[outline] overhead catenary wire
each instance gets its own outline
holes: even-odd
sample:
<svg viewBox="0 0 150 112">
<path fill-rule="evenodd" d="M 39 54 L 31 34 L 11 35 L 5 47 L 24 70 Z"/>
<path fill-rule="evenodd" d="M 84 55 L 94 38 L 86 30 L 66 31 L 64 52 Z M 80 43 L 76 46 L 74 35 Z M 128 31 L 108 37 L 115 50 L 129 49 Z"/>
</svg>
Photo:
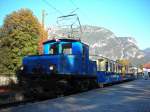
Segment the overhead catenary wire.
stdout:
<svg viewBox="0 0 150 112">
<path fill-rule="evenodd" d="M 72 1 L 74 0 L 70 0 L 71 4 L 77 8 L 79 7 Z"/>
<path fill-rule="evenodd" d="M 84 14 L 84 18 L 85 16 L 87 20 L 88 18 L 88 21 L 91 21 L 90 16 L 87 16 L 87 15 L 84 10 L 84 13 L 83 10 L 82 11 L 74 1 L 76 0 L 72 1 L 74 0 L 69 0 L 73 7 L 74 6 L 76 8 L 75 11 L 78 9 L 80 9 L 80 11 L 82 14 L 83 16 Z"/>
<path fill-rule="evenodd" d="M 63 14 L 60 10 L 55 7 L 50 3 L 46 0 L 43 0 L 44 4 L 45 3 L 54 10 L 61 15 L 63 15 Z"/>
</svg>

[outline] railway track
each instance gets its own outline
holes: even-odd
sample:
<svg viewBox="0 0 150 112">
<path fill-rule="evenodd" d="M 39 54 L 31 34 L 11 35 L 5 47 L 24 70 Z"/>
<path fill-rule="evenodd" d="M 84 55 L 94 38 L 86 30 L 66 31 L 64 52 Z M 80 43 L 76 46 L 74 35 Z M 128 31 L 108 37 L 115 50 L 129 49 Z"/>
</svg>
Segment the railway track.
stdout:
<svg viewBox="0 0 150 112">
<path fill-rule="evenodd" d="M 0 110 L 3 109 L 7 108 L 14 107 L 21 105 L 25 105 L 25 104 L 38 102 L 46 100 L 51 99 L 57 98 L 59 96 L 53 97 L 43 97 L 39 98 L 35 97 L 34 99 L 34 97 L 32 98 L 30 97 L 29 99 L 25 98 L 20 94 L 16 94 L 18 95 L 14 95 L 10 96 L 12 95 L 8 96 L 10 95 L 4 97 L 8 97 L 8 100 L 3 103 L 1 101 L 0 106 Z"/>
<path fill-rule="evenodd" d="M 11 107 L 22 105 L 29 103 L 33 103 L 36 102 L 36 101 L 32 99 L 33 100 L 29 100 L 19 101 L 12 102 L 1 104 L 0 105 L 0 109 L 2 109 L 6 108 Z"/>
<path fill-rule="evenodd" d="M 38 98 L 34 98 L 30 99 L 32 98 L 28 99 L 24 99 L 20 100 L 21 99 L 16 100 L 16 97 L 15 99 L 16 95 L 14 98 L 9 98 L 10 100 L 4 103 L 0 103 L 0 110 L 3 109 L 7 108 L 14 107 L 27 104 L 30 103 L 40 102 L 41 101 L 53 99 L 60 97 L 60 96 L 50 97 L 44 97 Z M 65 95 L 61 95 L 61 97 L 63 96 L 67 96 L 79 93 L 81 93 L 81 91 L 80 92 L 73 92 L 69 94 Z M 84 91 L 82 91 L 82 92 L 86 92 Z M 17 96 L 17 97 L 21 97 L 19 96 Z"/>
<path fill-rule="evenodd" d="M 21 105 L 25 105 L 25 104 L 38 102 L 50 99 L 58 98 L 60 96 L 55 96 L 57 97 L 50 97 L 38 98 L 26 99 L 20 100 L 16 101 L 18 100 L 14 101 L 16 100 L 11 100 L 11 102 L 1 103 L 0 106 L 0 110 L 3 109 L 17 106 Z M 118 82 L 110 84 L 105 84 L 104 87 L 111 86 L 115 84 L 119 84 L 124 82 L 133 81 L 131 80 L 125 80 L 122 82 Z M 85 91 L 79 91 L 81 92 L 77 92 L 66 95 L 62 95 L 64 96 L 68 96 L 74 94 L 75 94 L 83 92 L 87 92 Z M 87 91 L 89 91 L 88 89 Z"/>
</svg>

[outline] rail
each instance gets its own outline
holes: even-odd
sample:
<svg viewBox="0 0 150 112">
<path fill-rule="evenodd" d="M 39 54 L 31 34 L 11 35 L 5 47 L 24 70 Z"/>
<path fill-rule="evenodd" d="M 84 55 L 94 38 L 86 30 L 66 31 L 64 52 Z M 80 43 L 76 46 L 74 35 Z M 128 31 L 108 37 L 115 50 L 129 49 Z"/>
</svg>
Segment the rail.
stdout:
<svg viewBox="0 0 150 112">
<path fill-rule="evenodd" d="M 0 104 L 0 110 L 3 109 L 11 107 L 19 106 L 20 105 L 24 105 L 28 103 L 33 103 L 37 101 L 38 100 L 32 99 L 28 100 L 16 101 L 12 102 L 14 101 L 11 102 Z"/>
</svg>

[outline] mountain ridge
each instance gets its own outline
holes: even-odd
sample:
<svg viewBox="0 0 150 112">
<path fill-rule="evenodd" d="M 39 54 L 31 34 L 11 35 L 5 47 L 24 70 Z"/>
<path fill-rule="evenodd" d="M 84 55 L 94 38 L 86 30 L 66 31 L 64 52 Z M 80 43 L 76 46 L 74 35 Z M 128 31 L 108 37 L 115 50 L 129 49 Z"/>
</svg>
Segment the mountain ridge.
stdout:
<svg viewBox="0 0 150 112">
<path fill-rule="evenodd" d="M 83 25 L 82 28 L 82 36 L 81 41 L 82 41 L 88 44 L 90 49 L 90 54 L 95 55 L 101 55 L 105 57 L 109 58 L 113 60 L 122 59 L 127 59 L 129 60 L 135 65 L 146 63 L 146 61 L 150 61 L 149 49 L 147 50 L 142 50 L 138 47 L 136 39 L 132 37 L 117 37 L 112 31 L 108 29 L 103 27 L 87 25 Z M 57 30 L 55 33 L 60 36 L 61 35 L 60 32 L 63 32 L 62 29 L 57 28 Z"/>
</svg>

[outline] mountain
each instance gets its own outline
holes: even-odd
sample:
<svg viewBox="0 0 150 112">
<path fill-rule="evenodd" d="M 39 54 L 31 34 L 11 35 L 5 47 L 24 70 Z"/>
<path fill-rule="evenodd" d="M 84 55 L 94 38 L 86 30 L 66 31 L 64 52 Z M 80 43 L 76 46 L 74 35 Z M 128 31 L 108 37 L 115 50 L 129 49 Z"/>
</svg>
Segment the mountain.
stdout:
<svg viewBox="0 0 150 112">
<path fill-rule="evenodd" d="M 107 29 L 102 27 L 86 26 L 84 26 L 83 29 L 82 41 L 89 44 L 90 48 L 90 53 L 94 55 L 102 55 L 114 60 L 121 58 L 127 58 L 125 59 L 135 58 L 140 59 L 144 57 L 144 53 L 138 48 L 137 43 L 135 39 L 131 37 L 117 37 L 114 33 Z"/>
<path fill-rule="evenodd" d="M 123 53 L 117 51 L 121 51 L 121 48 L 118 41 L 117 40 L 116 35 L 115 37 L 114 33 L 107 29 L 100 27 L 96 27 L 84 26 L 83 29 L 82 41 L 83 41 L 89 45 L 90 47 L 90 54 L 93 55 L 100 55 L 113 59 L 118 59 L 122 54 Z M 114 48 L 116 49 L 113 49 Z"/>
<path fill-rule="evenodd" d="M 147 48 L 141 51 L 144 52 L 144 56 L 145 55 L 143 59 L 142 60 L 143 63 L 147 63 L 150 62 L 150 48 Z"/>
<path fill-rule="evenodd" d="M 147 57 L 147 51 L 149 54 L 149 49 L 144 51 L 140 50 L 135 39 L 132 37 L 118 37 L 111 31 L 103 27 L 92 26 L 88 25 L 84 25 L 83 27 L 82 25 L 82 33 L 81 40 L 85 43 L 89 45 L 90 49 L 90 55 L 101 55 L 105 57 L 109 58 L 113 60 L 121 59 L 125 58 L 130 60 L 134 65 L 141 64 L 145 63 L 147 60 L 150 60 L 150 57 Z M 55 29 L 55 33 L 60 36 L 64 29 L 60 29 L 58 27 L 56 31 Z M 66 29 L 65 30 L 66 32 Z"/>
<path fill-rule="evenodd" d="M 144 52 L 146 56 L 150 56 L 150 48 L 147 48 L 142 51 Z"/>
</svg>

